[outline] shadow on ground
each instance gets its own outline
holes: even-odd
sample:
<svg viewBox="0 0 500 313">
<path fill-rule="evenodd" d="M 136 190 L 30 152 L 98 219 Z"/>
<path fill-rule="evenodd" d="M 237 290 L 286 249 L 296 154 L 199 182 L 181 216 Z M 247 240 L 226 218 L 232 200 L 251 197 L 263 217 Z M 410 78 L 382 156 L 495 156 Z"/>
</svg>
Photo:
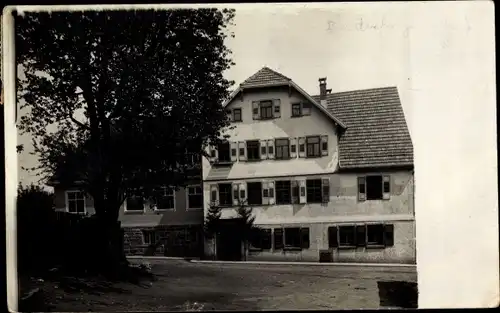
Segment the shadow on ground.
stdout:
<svg viewBox="0 0 500 313">
<path fill-rule="evenodd" d="M 377 283 L 379 292 L 380 304 L 381 307 L 389 307 L 412 308 L 418 308 L 418 292 L 417 283 L 408 282 L 402 281 L 378 281 Z"/>
</svg>

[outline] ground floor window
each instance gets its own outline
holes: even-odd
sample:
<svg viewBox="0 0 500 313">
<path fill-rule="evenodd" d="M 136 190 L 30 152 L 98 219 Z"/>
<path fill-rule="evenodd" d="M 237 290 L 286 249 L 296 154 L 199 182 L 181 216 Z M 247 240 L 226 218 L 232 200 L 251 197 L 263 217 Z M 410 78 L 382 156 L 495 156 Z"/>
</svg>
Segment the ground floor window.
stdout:
<svg viewBox="0 0 500 313">
<path fill-rule="evenodd" d="M 252 231 L 252 235 L 250 241 L 251 248 L 258 249 L 266 250 L 271 249 L 272 244 L 271 237 L 271 229 L 260 229 L 260 228 Z"/>
<path fill-rule="evenodd" d="M 308 249 L 310 246 L 309 232 L 309 228 L 305 227 L 289 227 L 281 229 L 274 229 L 274 241 L 275 245 L 274 249 L 277 250 L 285 248 L 294 249 Z"/>
<path fill-rule="evenodd" d="M 85 195 L 83 192 L 77 191 L 67 191 L 67 211 L 70 213 L 76 213 L 80 214 L 85 213 Z"/>
<path fill-rule="evenodd" d="M 356 225 L 348 225 L 330 226 L 328 229 L 329 248 L 340 247 L 347 247 L 351 248 L 356 246 L 361 247 L 390 247 L 394 245 L 394 226 L 391 224 L 360 224 Z"/>
</svg>

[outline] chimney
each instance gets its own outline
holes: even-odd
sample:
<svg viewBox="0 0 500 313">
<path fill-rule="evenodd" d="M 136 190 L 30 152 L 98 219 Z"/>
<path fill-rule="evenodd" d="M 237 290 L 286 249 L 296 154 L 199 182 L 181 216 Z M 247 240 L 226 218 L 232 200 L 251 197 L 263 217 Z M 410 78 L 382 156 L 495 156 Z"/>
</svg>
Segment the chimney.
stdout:
<svg viewBox="0 0 500 313">
<path fill-rule="evenodd" d="M 320 102 L 322 106 L 326 107 L 327 105 L 327 99 L 326 101 L 327 96 L 327 92 L 326 77 L 322 78 L 319 78 L 320 96 Z"/>
</svg>

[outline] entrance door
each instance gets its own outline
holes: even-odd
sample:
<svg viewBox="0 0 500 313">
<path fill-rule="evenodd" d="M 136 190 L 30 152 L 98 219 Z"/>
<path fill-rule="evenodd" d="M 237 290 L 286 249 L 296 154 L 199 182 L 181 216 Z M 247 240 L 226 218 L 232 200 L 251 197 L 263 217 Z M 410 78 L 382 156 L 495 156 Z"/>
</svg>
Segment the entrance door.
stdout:
<svg viewBox="0 0 500 313">
<path fill-rule="evenodd" d="M 237 219 L 231 219 L 229 220 L 224 220 L 220 228 L 219 233 L 217 237 L 217 253 L 218 259 L 222 260 L 231 261 L 242 261 L 242 241 L 239 235 L 241 229 L 238 224 L 239 220 Z"/>
</svg>

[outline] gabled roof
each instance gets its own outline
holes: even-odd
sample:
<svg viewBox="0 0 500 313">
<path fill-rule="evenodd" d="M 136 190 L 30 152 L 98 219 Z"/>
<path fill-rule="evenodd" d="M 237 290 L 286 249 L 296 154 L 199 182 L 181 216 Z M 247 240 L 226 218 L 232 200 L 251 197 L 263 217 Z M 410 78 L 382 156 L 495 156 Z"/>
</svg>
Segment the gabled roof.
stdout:
<svg viewBox="0 0 500 313">
<path fill-rule="evenodd" d="M 327 100 L 328 110 L 347 125 L 347 130 L 341 136 L 339 143 L 339 168 L 344 169 L 379 167 L 413 166 L 413 146 L 396 86 L 327 94 Z M 314 96 L 318 101 L 320 96 Z"/>
<path fill-rule="evenodd" d="M 245 89 L 260 88 L 266 87 L 289 86 L 295 89 L 327 116 L 336 124 L 345 129 L 346 125 L 318 102 L 320 100 L 316 100 L 312 97 L 289 78 L 267 67 L 264 67 L 241 83 L 238 87 L 223 104 L 224 108 L 241 92 Z"/>
</svg>

